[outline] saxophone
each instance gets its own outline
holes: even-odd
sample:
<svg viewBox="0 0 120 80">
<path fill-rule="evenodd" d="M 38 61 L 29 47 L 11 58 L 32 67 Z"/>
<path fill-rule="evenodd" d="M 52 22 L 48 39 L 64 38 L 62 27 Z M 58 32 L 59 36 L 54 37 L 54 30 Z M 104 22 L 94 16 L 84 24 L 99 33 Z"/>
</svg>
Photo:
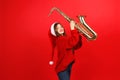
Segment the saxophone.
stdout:
<svg viewBox="0 0 120 80">
<path fill-rule="evenodd" d="M 77 16 L 77 18 L 81 21 L 78 23 L 79 22 L 75 22 L 75 28 L 88 40 L 95 40 L 97 36 L 96 32 L 92 31 L 94 30 L 90 28 L 86 23 L 84 19 L 85 16 L 79 16 L 81 15 Z M 58 8 L 57 7 L 53 7 L 50 12 L 48 16 L 50 16 L 53 12 L 54 10 L 58 11 L 69 23 L 71 20 L 74 20 L 68 16 L 64 13 Z"/>
</svg>

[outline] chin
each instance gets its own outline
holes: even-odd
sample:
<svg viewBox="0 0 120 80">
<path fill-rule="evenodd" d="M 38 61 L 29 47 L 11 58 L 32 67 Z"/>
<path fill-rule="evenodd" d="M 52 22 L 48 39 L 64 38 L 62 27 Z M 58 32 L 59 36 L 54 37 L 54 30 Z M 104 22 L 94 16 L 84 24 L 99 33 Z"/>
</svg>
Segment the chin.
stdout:
<svg viewBox="0 0 120 80">
<path fill-rule="evenodd" d="M 60 32 L 60 34 L 64 34 L 64 32 Z"/>
</svg>

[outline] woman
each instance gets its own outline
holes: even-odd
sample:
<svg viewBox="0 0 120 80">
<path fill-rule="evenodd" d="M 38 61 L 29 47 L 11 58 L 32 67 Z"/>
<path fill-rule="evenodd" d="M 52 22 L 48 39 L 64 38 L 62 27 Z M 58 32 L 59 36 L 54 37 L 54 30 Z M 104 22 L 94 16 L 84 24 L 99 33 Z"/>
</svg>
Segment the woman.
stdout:
<svg viewBox="0 0 120 80">
<path fill-rule="evenodd" d="M 70 22 L 71 35 L 69 38 L 65 33 L 65 31 L 63 27 L 60 23 L 57 22 L 53 23 L 51 27 L 49 32 L 49 36 L 51 40 L 52 44 L 52 55 L 51 59 L 49 63 L 51 65 L 53 65 L 54 61 L 53 63 L 54 48 L 57 47 L 58 55 L 57 53 L 58 59 L 58 61 L 57 59 L 55 70 L 58 76 L 59 80 L 70 80 L 70 74 L 73 63 L 75 62 L 74 51 L 75 50 L 80 48 L 82 44 L 81 37 L 79 34 L 79 33 L 75 28 L 75 22 L 73 21 Z"/>
</svg>

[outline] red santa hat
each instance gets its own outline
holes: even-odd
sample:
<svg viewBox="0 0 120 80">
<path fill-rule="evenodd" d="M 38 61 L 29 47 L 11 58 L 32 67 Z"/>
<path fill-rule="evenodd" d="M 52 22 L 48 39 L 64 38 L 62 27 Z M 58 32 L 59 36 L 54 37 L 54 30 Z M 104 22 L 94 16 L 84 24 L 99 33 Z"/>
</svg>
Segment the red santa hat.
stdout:
<svg viewBox="0 0 120 80">
<path fill-rule="evenodd" d="M 53 61 L 54 51 L 54 49 L 56 45 L 56 39 L 57 39 L 54 28 L 56 23 L 57 23 L 59 22 L 54 22 L 51 26 L 48 33 L 52 46 L 52 51 L 50 60 Z"/>
</svg>

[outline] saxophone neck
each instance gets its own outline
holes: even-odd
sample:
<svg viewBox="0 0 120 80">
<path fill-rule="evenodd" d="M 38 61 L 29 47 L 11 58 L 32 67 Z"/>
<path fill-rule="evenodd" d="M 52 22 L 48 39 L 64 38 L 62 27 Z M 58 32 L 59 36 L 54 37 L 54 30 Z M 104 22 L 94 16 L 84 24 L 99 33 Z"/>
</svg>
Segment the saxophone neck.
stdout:
<svg viewBox="0 0 120 80">
<path fill-rule="evenodd" d="M 72 19 L 64 13 L 58 8 L 57 7 L 53 7 L 48 15 L 49 17 L 53 12 L 54 11 L 56 10 L 59 14 L 60 13 L 69 23 Z"/>
</svg>

